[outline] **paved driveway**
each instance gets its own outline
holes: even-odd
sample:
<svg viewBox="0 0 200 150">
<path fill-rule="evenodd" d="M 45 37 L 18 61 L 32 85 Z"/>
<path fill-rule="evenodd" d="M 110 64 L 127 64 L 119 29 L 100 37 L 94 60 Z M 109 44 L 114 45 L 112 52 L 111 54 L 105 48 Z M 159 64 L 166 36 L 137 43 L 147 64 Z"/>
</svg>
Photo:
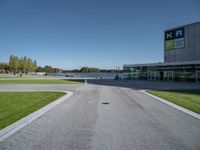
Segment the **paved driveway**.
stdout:
<svg viewBox="0 0 200 150">
<path fill-rule="evenodd" d="M 84 150 L 88 149 L 95 150 L 156 150 L 175 150 L 179 149 L 184 150 L 195 150 L 200 149 L 200 121 L 152 98 L 138 91 L 139 82 L 137 82 L 137 87 L 131 86 L 125 86 L 125 83 L 120 83 L 116 81 L 97 81 L 93 80 L 88 82 L 90 84 L 76 85 L 53 85 L 55 86 L 49 85 L 0 85 L 0 90 L 7 90 L 40 89 L 55 89 L 70 90 L 70 88 L 74 91 L 74 95 L 59 105 L 17 132 L 0 143 L 0 149 L 11 150 L 66 150 Z M 149 89 L 152 84 L 145 82 Z M 108 102 L 109 104 L 105 105 L 101 103 Z M 180 85 L 173 85 L 176 87 L 180 87 Z M 192 89 L 192 85 L 188 84 L 189 85 Z M 157 85 L 159 83 L 153 83 Z"/>
</svg>

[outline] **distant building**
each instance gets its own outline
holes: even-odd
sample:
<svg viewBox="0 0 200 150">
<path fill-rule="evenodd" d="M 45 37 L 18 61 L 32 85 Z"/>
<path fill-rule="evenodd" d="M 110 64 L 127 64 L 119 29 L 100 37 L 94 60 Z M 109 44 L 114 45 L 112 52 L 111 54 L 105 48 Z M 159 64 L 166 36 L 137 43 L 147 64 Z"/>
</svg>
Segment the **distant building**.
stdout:
<svg viewBox="0 0 200 150">
<path fill-rule="evenodd" d="M 200 80 L 200 22 L 190 24 L 181 26 L 174 28 L 169 29 L 164 31 L 164 63 L 160 63 L 138 64 L 126 64 L 123 66 L 124 72 L 124 78 L 131 79 L 136 79 L 155 80 L 178 81 L 190 81 L 199 82 Z"/>
<path fill-rule="evenodd" d="M 47 73 L 45 72 L 37 72 L 33 74 L 37 75 L 45 75 Z"/>
</svg>

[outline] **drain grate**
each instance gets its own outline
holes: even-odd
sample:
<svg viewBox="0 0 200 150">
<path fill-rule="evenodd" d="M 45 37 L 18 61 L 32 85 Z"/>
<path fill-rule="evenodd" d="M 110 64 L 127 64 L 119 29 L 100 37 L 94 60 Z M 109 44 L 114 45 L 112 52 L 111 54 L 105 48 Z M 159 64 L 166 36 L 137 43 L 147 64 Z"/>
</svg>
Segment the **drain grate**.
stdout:
<svg viewBox="0 0 200 150">
<path fill-rule="evenodd" d="M 105 104 L 109 104 L 109 102 L 103 102 L 102 104 L 107 105 Z"/>
</svg>

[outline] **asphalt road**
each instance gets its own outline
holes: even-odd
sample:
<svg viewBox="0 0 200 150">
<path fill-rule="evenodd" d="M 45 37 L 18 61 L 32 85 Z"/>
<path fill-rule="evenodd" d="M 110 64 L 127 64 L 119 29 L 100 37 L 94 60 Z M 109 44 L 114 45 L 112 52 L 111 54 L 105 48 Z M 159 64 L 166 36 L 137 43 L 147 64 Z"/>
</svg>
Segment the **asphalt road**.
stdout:
<svg viewBox="0 0 200 150">
<path fill-rule="evenodd" d="M 128 88 L 125 86 L 120 86 L 122 81 L 102 82 L 92 80 L 87 84 L 70 86 L 70 85 L 15 85 L 0 85 L 0 90 L 29 90 L 54 89 L 69 90 L 70 88 L 74 91 L 74 95 L 62 103 L 46 113 L 25 127 L 15 133 L 0 143 L 0 150 L 80 150 L 78 149 L 84 150 L 88 149 L 95 150 L 196 150 L 200 149 L 200 121 L 161 102 L 138 91 L 138 87 L 133 87 L 133 85 Z M 168 87 L 182 87 L 182 84 L 178 85 L 175 82 Z M 150 84 L 153 86 L 152 82 L 147 82 L 146 85 Z M 110 104 L 101 104 L 104 102 L 108 102 Z"/>
</svg>

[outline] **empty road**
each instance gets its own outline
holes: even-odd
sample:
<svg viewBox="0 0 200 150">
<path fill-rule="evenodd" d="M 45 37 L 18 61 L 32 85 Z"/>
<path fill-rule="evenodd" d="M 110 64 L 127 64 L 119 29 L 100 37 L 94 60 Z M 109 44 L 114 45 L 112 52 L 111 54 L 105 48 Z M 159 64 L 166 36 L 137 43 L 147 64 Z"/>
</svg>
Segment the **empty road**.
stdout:
<svg viewBox="0 0 200 150">
<path fill-rule="evenodd" d="M 0 85 L 0 91 L 9 90 L 9 91 L 22 90 L 32 90 L 51 89 L 70 90 L 74 92 L 74 95 L 68 99 L 29 124 L 0 143 L 0 150 L 84 150 L 196 150 L 200 149 L 200 121 L 161 102 L 140 92 L 138 89 L 154 88 L 193 88 L 191 87 L 199 88 L 199 85 L 191 84 L 179 83 L 166 83 L 137 81 L 133 82 L 117 81 L 98 81 L 92 80 L 87 82 L 89 84 L 77 85 Z M 105 102 L 110 104 L 102 104 Z"/>
</svg>

